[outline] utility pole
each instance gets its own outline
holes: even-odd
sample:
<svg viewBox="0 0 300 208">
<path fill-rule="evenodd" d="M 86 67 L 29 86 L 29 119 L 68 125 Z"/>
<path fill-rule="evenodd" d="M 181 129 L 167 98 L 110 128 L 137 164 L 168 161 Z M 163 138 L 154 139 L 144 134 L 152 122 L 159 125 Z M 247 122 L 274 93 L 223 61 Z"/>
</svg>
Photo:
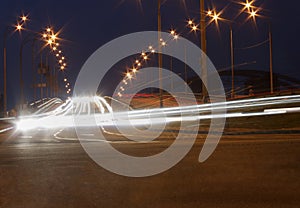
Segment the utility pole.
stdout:
<svg viewBox="0 0 300 208">
<path fill-rule="evenodd" d="M 19 79 L 20 85 L 20 101 L 21 99 L 20 106 L 20 110 L 23 110 L 24 98 L 24 88 L 23 73 L 22 61 L 23 51 L 24 42 L 22 42 L 20 49 L 19 60 L 19 64 L 20 64 L 19 68 L 20 72 L 20 81 Z"/>
<path fill-rule="evenodd" d="M 163 88 L 162 79 L 162 56 L 161 39 L 161 0 L 158 0 L 158 53 L 159 71 L 159 91 L 160 107 L 163 108 L 163 93 L 162 86 Z"/>
<path fill-rule="evenodd" d="M 234 74 L 235 76 L 234 71 L 234 52 L 233 37 L 233 32 L 232 25 L 230 25 L 230 45 L 231 51 L 230 49 L 231 53 L 231 70 L 232 78 L 231 82 L 232 80 L 231 93 L 231 98 L 234 99 L 235 95 L 235 87 Z"/>
<path fill-rule="evenodd" d="M 3 40 L 3 74 L 4 84 L 3 101 L 3 110 L 6 116 L 7 106 L 7 57 L 6 42 L 8 30 L 8 28 L 7 27 L 4 33 Z"/>
<path fill-rule="evenodd" d="M 270 93 L 273 94 L 274 92 L 273 73 L 273 53 L 272 32 L 271 23 L 269 23 L 269 42 L 270 58 Z"/>
<path fill-rule="evenodd" d="M 202 86 L 202 96 L 203 102 L 207 102 L 206 101 L 208 95 L 206 87 L 207 85 L 207 70 L 206 59 L 205 57 L 207 52 L 206 33 L 206 23 L 205 4 L 204 0 L 200 0 L 200 22 L 201 40 L 201 48 L 204 54 L 202 55 L 201 60 L 201 70 Z"/>
</svg>

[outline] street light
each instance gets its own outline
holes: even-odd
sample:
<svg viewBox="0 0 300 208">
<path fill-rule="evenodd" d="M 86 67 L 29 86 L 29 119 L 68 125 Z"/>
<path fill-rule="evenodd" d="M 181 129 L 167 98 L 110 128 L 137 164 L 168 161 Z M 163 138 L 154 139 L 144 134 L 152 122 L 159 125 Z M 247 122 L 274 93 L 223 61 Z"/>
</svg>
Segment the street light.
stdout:
<svg viewBox="0 0 300 208">
<path fill-rule="evenodd" d="M 7 47 L 6 49 L 7 38 L 9 31 L 10 26 L 7 26 L 4 32 L 3 37 L 3 76 L 4 82 L 3 102 L 3 109 L 5 113 L 7 110 Z M 19 18 L 21 18 L 22 23 L 20 23 L 18 22 L 16 26 L 15 24 L 15 31 L 17 31 L 21 32 L 24 28 L 23 29 L 23 24 L 25 24 L 28 19 L 28 16 L 23 15 L 23 16 Z"/>
<path fill-rule="evenodd" d="M 56 41 L 59 39 L 58 36 L 59 33 L 54 33 L 54 30 L 51 28 L 53 27 L 48 27 L 44 30 L 45 31 L 38 35 L 41 35 L 42 39 L 45 43 L 46 44 L 42 47 L 45 48 L 46 48 L 48 45 L 50 49 L 49 53 L 53 52 L 54 57 L 60 58 L 60 54 L 63 52 L 60 50 L 58 51 L 59 48 L 58 48 L 60 44 Z M 50 76 L 56 77 L 57 75 L 57 74 L 54 68 L 54 73 Z M 55 78 L 53 81 L 51 77 L 51 85 L 52 87 L 54 83 L 55 85 Z M 60 66 L 59 66 L 61 70 L 65 69 L 66 67 L 66 65 L 62 67 Z M 41 95 L 42 93 L 42 87 L 41 89 Z M 62 64 L 62 61 L 61 62 Z"/>
<path fill-rule="evenodd" d="M 247 2 L 243 2 L 244 8 L 243 10 L 246 10 L 246 8 L 249 12 L 253 7 L 254 0 L 251 1 L 247 0 L 245 1 Z"/>
<path fill-rule="evenodd" d="M 20 33 L 21 29 L 22 31 L 23 29 L 22 25 L 18 23 L 16 26 L 16 31 L 17 29 Z"/>
<path fill-rule="evenodd" d="M 235 95 L 235 89 L 234 72 L 234 51 L 233 34 L 232 23 L 228 23 L 226 20 L 221 18 L 219 13 L 213 12 L 215 13 L 210 12 L 211 15 L 209 15 L 212 19 L 212 21 L 214 21 L 218 26 L 218 22 L 219 20 L 229 25 L 230 31 L 230 48 L 231 66 L 231 98 L 234 99 Z M 209 14 L 209 12 L 207 13 Z"/>
<path fill-rule="evenodd" d="M 158 44 L 158 56 L 159 70 L 159 93 L 160 107 L 163 108 L 163 93 L 162 86 L 163 88 L 162 77 L 162 63 L 163 65 L 162 58 L 162 51 L 161 44 Z M 162 31 L 161 24 L 161 0 L 158 0 L 158 43 L 161 39 L 161 29 Z"/>
<path fill-rule="evenodd" d="M 272 94 L 274 93 L 274 89 L 273 70 L 273 48 L 272 33 L 271 24 L 269 21 L 269 35 L 268 33 L 269 39 L 269 64 L 270 70 L 269 68 L 270 74 L 270 93 Z M 244 3 L 245 2 L 239 3 L 245 6 L 244 7 L 242 10 L 243 13 L 246 9 L 249 15 L 248 19 L 252 18 L 254 22 L 256 21 L 256 17 L 258 17 L 262 16 L 257 13 L 261 10 L 261 8 L 253 6 L 254 0 L 252 0 L 250 3 L 249 0 L 245 0 L 247 1 Z"/>
<path fill-rule="evenodd" d="M 55 41 L 57 37 L 55 37 L 57 36 L 53 34 L 52 36 L 51 34 L 51 38 L 54 42 Z"/>
<path fill-rule="evenodd" d="M 28 18 L 26 17 L 28 16 L 23 15 L 21 18 L 23 22 L 26 22 Z"/>
<path fill-rule="evenodd" d="M 200 0 L 200 22 L 201 40 L 201 48 L 203 52 L 201 59 L 202 68 L 201 66 L 202 72 L 201 76 L 202 78 L 202 99 L 205 103 L 208 95 L 206 87 L 208 83 L 207 82 L 207 70 L 206 66 L 205 57 L 207 52 L 207 48 L 206 31 L 206 19 L 205 8 L 205 4 L 204 0 Z"/>
</svg>

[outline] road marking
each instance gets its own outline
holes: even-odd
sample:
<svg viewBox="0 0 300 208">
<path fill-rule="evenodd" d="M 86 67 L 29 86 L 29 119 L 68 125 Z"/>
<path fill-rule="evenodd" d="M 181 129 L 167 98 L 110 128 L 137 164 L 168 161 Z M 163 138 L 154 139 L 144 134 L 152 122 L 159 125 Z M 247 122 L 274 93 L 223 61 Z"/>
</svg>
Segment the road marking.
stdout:
<svg viewBox="0 0 300 208">
<path fill-rule="evenodd" d="M 87 136 L 92 137 L 96 135 L 92 134 L 81 134 L 81 136 Z"/>
<path fill-rule="evenodd" d="M 30 139 L 34 137 L 30 136 L 22 135 L 24 136 L 20 136 L 19 138 L 24 139 Z"/>
</svg>

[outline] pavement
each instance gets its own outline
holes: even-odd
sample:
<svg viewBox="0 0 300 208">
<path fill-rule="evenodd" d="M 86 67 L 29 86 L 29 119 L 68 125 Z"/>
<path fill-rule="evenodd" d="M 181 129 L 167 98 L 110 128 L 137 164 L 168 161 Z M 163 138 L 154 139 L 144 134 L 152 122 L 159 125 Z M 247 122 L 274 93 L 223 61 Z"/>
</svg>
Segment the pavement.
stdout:
<svg viewBox="0 0 300 208">
<path fill-rule="evenodd" d="M 0 134 L 0 208 L 14 208 L 53 207 L 57 208 L 108 207 L 216 207 L 296 207 L 300 207 L 300 150 L 300 134 L 293 130 L 288 131 L 264 132 L 252 130 L 243 134 L 227 134 L 222 137 L 221 141 L 213 155 L 204 163 L 198 163 L 198 157 L 206 134 L 199 134 L 197 141 L 186 157 L 174 167 L 163 173 L 155 176 L 142 178 L 130 178 L 114 174 L 97 165 L 84 151 L 77 139 L 74 129 L 40 130 L 24 133 L 17 132 L 13 129 Z M 155 142 L 145 144 L 123 143 L 119 137 L 110 134 L 109 139 L 117 142 L 114 147 L 126 153 L 139 156 L 151 155 L 161 151 L 168 147 L 172 141 L 169 137 L 162 136 Z M 239 131 L 236 126 L 234 132 Z"/>
</svg>

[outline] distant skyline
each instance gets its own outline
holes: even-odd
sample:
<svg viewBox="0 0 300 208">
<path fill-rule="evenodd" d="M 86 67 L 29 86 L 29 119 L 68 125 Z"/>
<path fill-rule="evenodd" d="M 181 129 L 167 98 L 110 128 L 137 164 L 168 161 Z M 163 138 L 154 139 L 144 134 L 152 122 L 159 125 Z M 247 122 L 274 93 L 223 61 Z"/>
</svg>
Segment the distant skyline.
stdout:
<svg viewBox="0 0 300 208">
<path fill-rule="evenodd" d="M 99 1 L 95 0 L 78 1 L 60 1 L 16 0 L 14 1 L 2 1 L 0 9 L 0 33 L 2 37 L 6 26 L 14 24 L 18 15 L 22 13 L 29 14 L 30 21 L 27 25 L 30 30 L 39 31 L 51 24 L 56 31 L 61 29 L 62 46 L 68 60 L 68 67 L 66 73 L 73 85 L 79 71 L 86 60 L 97 48 L 111 40 L 120 36 L 139 31 L 152 31 L 157 29 L 157 0 L 143 0 L 139 6 L 138 1 L 128 0 Z M 300 53 L 298 38 L 298 27 L 300 23 L 300 18 L 299 14 L 300 2 L 291 0 L 285 1 L 257 0 L 254 4 L 263 8 L 262 14 L 271 19 L 272 24 L 274 59 L 274 72 L 294 77 L 300 77 L 300 71 L 298 65 L 298 61 Z M 236 51 L 236 64 L 257 62 L 245 66 L 240 69 L 251 69 L 267 71 L 269 66 L 269 56 L 267 43 L 257 48 L 249 50 L 237 50 L 268 40 L 268 19 L 258 17 L 256 28 L 251 21 L 243 23 L 244 18 L 242 15 L 235 21 L 242 22 L 234 26 L 234 40 Z M 189 33 L 189 29 L 185 27 L 187 19 L 195 17 L 195 21 L 199 21 L 199 1 L 186 0 L 186 8 L 184 8 L 181 0 L 176 1 L 166 0 L 162 7 L 162 22 L 163 31 L 168 31 L 172 28 L 176 29 L 180 34 L 199 45 L 199 36 Z M 224 24 L 220 23 L 220 31 L 216 30 L 214 25 L 209 26 L 207 32 L 208 55 L 218 69 L 229 67 L 229 28 Z M 9 109 L 14 106 L 19 96 L 19 51 L 21 40 L 28 32 L 24 31 L 23 35 L 15 34 L 7 40 L 8 60 L 8 99 Z M 31 51 L 30 44 L 24 48 L 24 58 L 23 62 L 25 87 L 27 95 L 32 94 L 30 87 L 32 82 Z M 236 14 L 239 7 L 230 1 L 218 0 L 207 0 L 208 6 L 215 5 L 218 11 L 226 7 L 223 16 L 229 19 Z M 3 49 L 0 50 L 0 92 L 3 92 Z M 117 70 L 115 79 L 121 79 L 121 70 L 126 71 L 126 66 Z M 0 42 L 0 46 L 2 49 L 4 43 Z"/>
</svg>

